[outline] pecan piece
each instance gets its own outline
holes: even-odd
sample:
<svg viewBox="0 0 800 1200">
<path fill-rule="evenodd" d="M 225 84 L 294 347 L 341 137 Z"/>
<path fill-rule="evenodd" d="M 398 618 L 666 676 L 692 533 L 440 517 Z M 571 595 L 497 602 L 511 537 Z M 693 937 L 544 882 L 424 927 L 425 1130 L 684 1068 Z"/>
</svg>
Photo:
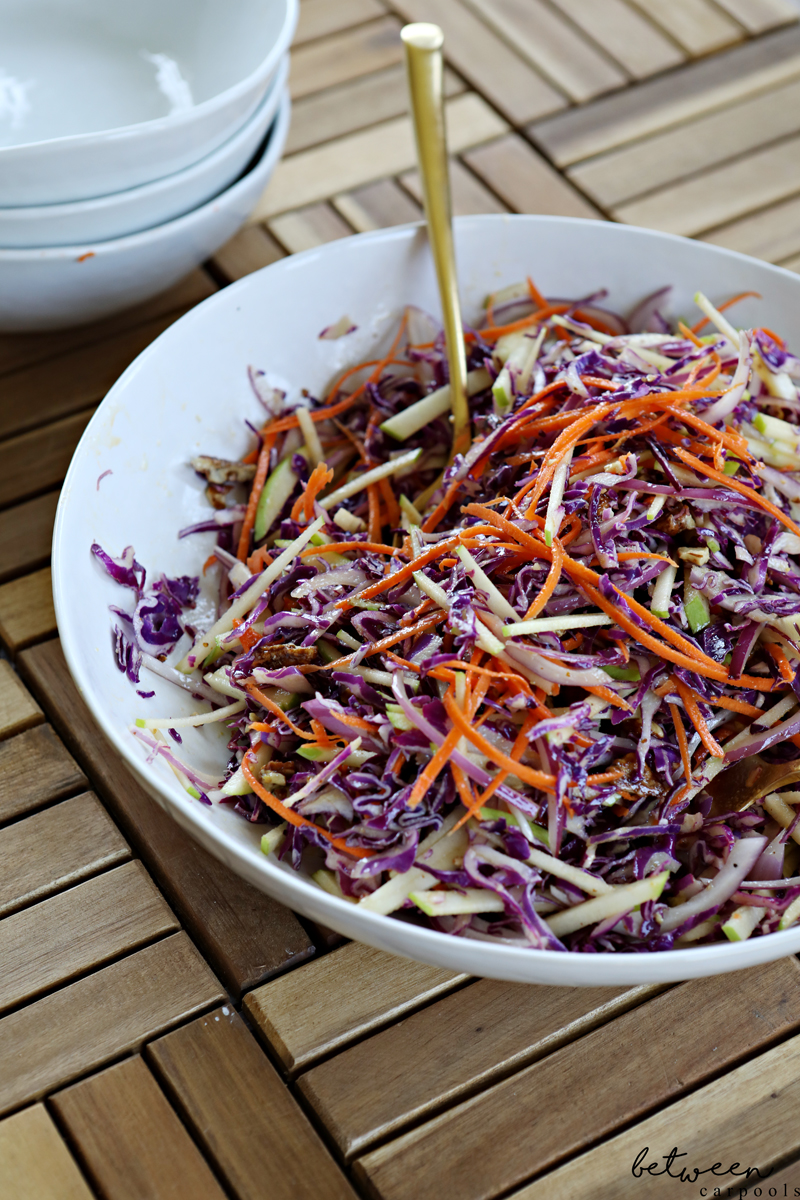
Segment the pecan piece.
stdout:
<svg viewBox="0 0 800 1200">
<path fill-rule="evenodd" d="M 204 476 L 211 484 L 224 484 L 248 482 L 252 480 L 255 474 L 256 468 L 255 464 L 248 464 L 201 455 L 192 459 L 190 464 L 195 471 Z"/>
</svg>

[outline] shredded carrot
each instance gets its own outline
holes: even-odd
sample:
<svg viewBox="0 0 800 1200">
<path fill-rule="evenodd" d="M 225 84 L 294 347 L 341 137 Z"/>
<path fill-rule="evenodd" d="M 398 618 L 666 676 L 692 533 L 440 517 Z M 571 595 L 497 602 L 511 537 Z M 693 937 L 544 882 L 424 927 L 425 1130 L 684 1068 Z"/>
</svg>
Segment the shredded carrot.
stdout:
<svg viewBox="0 0 800 1200">
<path fill-rule="evenodd" d="M 777 665 L 780 674 L 783 679 L 790 684 L 794 681 L 795 673 L 783 649 L 777 644 L 769 642 L 765 642 L 764 647 L 766 651 Z"/>
<path fill-rule="evenodd" d="M 440 772 L 446 765 L 461 738 L 460 731 L 451 728 L 444 741 L 419 774 L 408 800 L 408 807 L 413 809 L 421 802 L 429 788 L 435 781 Z"/>
<path fill-rule="evenodd" d="M 394 556 L 400 553 L 398 549 L 379 542 L 363 541 L 354 541 L 352 542 L 332 542 L 317 546 L 308 547 L 301 551 L 299 557 L 303 558 L 323 555 L 329 553 L 343 553 L 349 551 L 365 551 Z"/>
<path fill-rule="evenodd" d="M 585 685 L 584 690 L 602 699 L 616 707 L 623 709 L 629 712 L 633 711 L 630 705 L 624 698 L 620 696 L 610 688 L 602 685 L 595 685 L 591 686 Z"/>
<path fill-rule="evenodd" d="M 249 571 L 253 574 L 259 573 L 264 570 L 266 566 L 270 565 L 273 560 L 271 554 L 267 548 L 263 546 L 248 557 L 246 564 Z"/>
<path fill-rule="evenodd" d="M 382 525 L 380 495 L 380 488 L 375 484 L 367 486 L 368 508 L 368 535 L 371 541 L 378 543 L 380 540 Z"/>
<path fill-rule="evenodd" d="M 534 618 L 543 610 L 553 593 L 560 579 L 564 562 L 564 552 L 557 538 L 553 541 L 553 556 L 550 568 L 544 584 L 525 614 L 523 620 L 530 620 Z"/>
<path fill-rule="evenodd" d="M 722 312 L 744 299 L 750 297 L 762 298 L 760 293 L 753 291 L 746 291 L 736 295 L 717 307 L 718 312 Z M 692 332 L 698 334 L 709 322 L 710 318 L 704 317 L 692 327 Z"/>
<path fill-rule="evenodd" d="M 324 747 L 329 747 L 334 744 L 334 740 L 321 722 L 317 718 L 312 718 L 311 724 L 312 730 L 319 744 Z"/>
<path fill-rule="evenodd" d="M 684 324 L 683 320 L 679 320 L 678 325 L 679 330 L 683 335 L 684 337 L 693 342 L 696 347 L 701 348 L 703 347 L 703 343 L 694 331 Z"/>
<path fill-rule="evenodd" d="M 313 734 L 306 733 L 290 719 L 280 706 L 253 683 L 247 683 L 246 688 L 250 695 L 277 717 L 302 739 L 311 741 L 315 740 Z"/>
<path fill-rule="evenodd" d="M 447 613 L 440 611 L 431 616 L 425 617 L 414 625 L 386 637 L 370 645 L 364 657 L 369 657 L 377 653 L 381 653 L 397 643 L 416 636 L 431 629 L 445 620 Z M 349 655 L 328 665 L 335 669 L 340 669 L 353 659 L 354 655 Z"/>
<path fill-rule="evenodd" d="M 322 461 L 315 466 L 303 488 L 301 494 L 295 502 L 291 511 L 291 519 L 299 522 L 301 512 L 306 523 L 310 521 L 313 514 L 315 500 L 318 495 L 332 480 L 335 473 Z"/>
<path fill-rule="evenodd" d="M 275 435 L 266 436 L 258 458 L 257 466 L 240 535 L 237 551 L 237 558 L 244 562 L 248 555 L 251 534 L 255 521 L 259 501 L 267 476 L 271 451 L 275 442 Z"/>
<path fill-rule="evenodd" d="M 686 684 L 676 676 L 673 676 L 674 683 L 692 723 L 703 744 L 711 755 L 718 758 L 724 758 L 724 751 L 711 733 L 700 711 L 695 694 Z"/>
<path fill-rule="evenodd" d="M 252 629 L 245 629 L 239 636 L 239 640 L 246 653 L 250 651 L 253 647 L 260 639 L 262 635 Z M 233 630 L 237 630 L 244 622 L 240 619 L 233 618 Z"/>
<path fill-rule="evenodd" d="M 754 490 L 739 482 L 733 477 L 720 472 L 706 464 L 680 447 L 675 447 L 675 452 L 681 459 L 685 463 L 700 473 L 707 475 L 749 499 L 776 518 L 792 532 L 800 537 L 800 527 L 780 509 Z"/>
<path fill-rule="evenodd" d="M 214 563 L 218 561 L 216 554 L 212 553 L 207 559 L 203 565 L 202 570 L 204 576 L 207 571 Z"/>
<path fill-rule="evenodd" d="M 401 518 L 400 508 L 388 477 L 383 477 L 378 484 L 388 524 L 392 527 L 399 526 Z"/>
<path fill-rule="evenodd" d="M 674 704 L 669 704 L 669 708 L 673 721 L 679 746 L 682 763 L 688 787 L 692 785 L 691 766 L 688 750 L 688 745 L 685 730 L 678 706 Z"/>
<path fill-rule="evenodd" d="M 555 777 L 516 762 L 494 746 L 481 734 L 471 726 L 452 696 L 448 693 L 444 698 L 445 708 L 454 726 L 486 757 L 497 765 L 509 771 L 538 789 L 552 791 L 555 785 Z"/>
<path fill-rule="evenodd" d="M 398 570 L 360 592 L 358 596 L 359 600 L 370 600 L 384 591 L 392 589 L 406 580 L 411 578 L 416 571 L 438 558 L 446 551 L 452 550 L 459 542 L 459 535 L 454 535 L 431 547 Z M 345 608 L 351 608 L 353 602 L 349 597 L 337 602 L 336 607 Z"/>
<path fill-rule="evenodd" d="M 716 697 L 712 698 L 700 697 L 695 694 L 704 704 L 713 707 L 719 707 L 749 716 L 755 718 L 763 715 L 763 710 L 738 699 L 726 697 Z"/>
<path fill-rule="evenodd" d="M 533 303 L 539 310 L 544 309 L 548 306 L 548 302 L 536 287 L 530 276 L 527 276 L 526 281 L 529 294 Z"/>
</svg>

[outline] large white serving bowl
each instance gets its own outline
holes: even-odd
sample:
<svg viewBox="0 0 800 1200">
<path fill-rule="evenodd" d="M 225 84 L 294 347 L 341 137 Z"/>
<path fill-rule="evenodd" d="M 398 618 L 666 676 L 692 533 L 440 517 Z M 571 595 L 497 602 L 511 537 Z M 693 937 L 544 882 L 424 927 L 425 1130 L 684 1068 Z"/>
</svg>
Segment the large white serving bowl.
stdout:
<svg viewBox="0 0 800 1200">
<path fill-rule="evenodd" d="M 284 89 L 275 121 L 257 161 L 243 177 L 205 205 L 174 220 L 126 237 L 81 245 L 25 250 L 0 250 L 0 332 L 27 331 L 67 327 L 103 317 L 146 300 L 175 283 L 232 237 L 247 219 L 268 182 L 281 155 L 291 118 L 288 92 Z"/>
<path fill-rule="evenodd" d="M 231 137 L 255 111 L 290 43 L 297 20 L 297 0 L 91 0 L 0 0 L 0 206 L 44 205 L 96 197 L 139 186 L 182 169 L 202 159 Z"/>
<path fill-rule="evenodd" d="M 255 112 L 233 136 L 214 152 L 187 168 L 150 183 L 106 196 L 63 204 L 0 208 L 0 249 L 72 246 L 87 242 L 95 243 L 122 237 L 168 222 L 200 206 L 229 186 L 251 161 L 274 118 L 287 80 L 289 65 L 288 56 L 284 56 L 260 104 Z"/>
<path fill-rule="evenodd" d="M 128 729 L 138 716 L 188 715 L 195 710 L 190 695 L 149 674 L 142 688 L 156 691 L 155 699 L 143 700 L 116 667 L 112 653 L 110 604 L 126 605 L 131 595 L 110 580 L 89 550 L 94 540 L 115 557 L 130 543 L 150 574 L 198 574 L 215 538 L 208 533 L 177 540 L 177 530 L 208 517 L 202 482 L 187 464 L 198 453 L 237 458 L 252 444 L 244 419 L 259 424 L 265 416 L 248 383 L 248 365 L 266 371 L 266 381 L 296 398 L 303 387 L 318 395 L 345 365 L 377 357 L 408 302 L 438 313 L 437 291 L 425 231 L 410 225 L 338 241 L 279 262 L 221 291 L 168 328 L 123 374 L 94 415 L 73 458 L 59 501 L 53 545 L 53 581 L 59 631 L 71 674 L 111 746 L 154 798 L 208 850 L 260 889 L 312 919 L 383 950 L 470 974 L 524 982 L 596 986 L 663 982 L 735 970 L 800 951 L 800 927 L 747 941 L 658 953 L 578 954 L 522 949 L 448 936 L 392 917 L 373 914 L 322 891 L 310 879 L 259 851 L 260 829 L 219 805 L 209 808 L 190 798 L 161 760 L 151 763 Z M 608 287 L 610 307 L 624 311 L 661 286 L 674 284 L 673 314 L 691 313 L 697 288 L 717 300 L 748 289 L 763 293 L 763 300 L 748 299 L 735 311 L 738 323 L 764 323 L 800 345 L 800 276 L 720 248 L 638 228 L 567 218 L 501 215 L 456 220 L 456 243 L 465 319 L 476 320 L 486 293 L 531 274 L 545 295 L 577 297 Z M 220 774 L 226 760 L 224 732 L 188 730 L 181 751 L 199 769 Z M 346 314 L 359 328 L 341 340 L 319 340 L 319 332 Z"/>
</svg>

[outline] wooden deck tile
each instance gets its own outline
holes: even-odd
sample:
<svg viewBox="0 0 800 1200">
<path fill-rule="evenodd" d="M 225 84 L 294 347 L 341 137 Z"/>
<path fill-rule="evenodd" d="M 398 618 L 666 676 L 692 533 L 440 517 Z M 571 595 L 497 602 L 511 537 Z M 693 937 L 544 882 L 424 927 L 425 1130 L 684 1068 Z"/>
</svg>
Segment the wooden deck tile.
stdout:
<svg viewBox="0 0 800 1200">
<path fill-rule="evenodd" d="M 800 197 L 794 197 L 769 208 L 722 226 L 703 236 L 702 240 L 706 241 L 774 262 L 780 263 L 800 252 Z"/>
<path fill-rule="evenodd" d="M 454 215 L 467 215 L 508 211 L 507 207 L 458 158 L 450 158 L 450 177 L 452 206 Z M 402 185 L 422 206 L 422 192 L 418 174 L 416 170 L 402 174 L 399 180 Z"/>
<path fill-rule="evenodd" d="M 514 1200 L 572 1200 L 590 1187 L 592 1200 L 660 1200 L 668 1200 L 689 1193 L 685 1183 L 676 1180 L 685 1165 L 690 1181 L 695 1167 L 702 1171 L 718 1163 L 717 1179 L 712 1174 L 696 1180 L 695 1196 L 708 1179 L 708 1196 L 718 1185 L 721 1195 L 749 1199 L 763 1180 L 762 1196 L 768 1196 L 772 1180 L 763 1179 L 772 1166 L 797 1153 L 800 1143 L 796 1114 L 800 1098 L 800 1037 L 796 1036 L 688 1096 L 514 1194 Z M 675 1148 L 682 1157 L 675 1159 L 671 1177 L 666 1174 L 664 1158 Z M 653 1173 L 634 1173 L 633 1169 L 645 1146 L 650 1151 L 639 1159 L 639 1168 L 657 1164 Z M 800 1185 L 800 1172 L 795 1168 L 792 1183 Z M 745 1176 L 748 1167 L 761 1172 L 761 1181 L 755 1173 Z M 729 1173 L 729 1166 L 734 1165 L 739 1175 Z"/>
<path fill-rule="evenodd" d="M 339 31 L 384 15 L 386 8 L 377 0 L 336 0 L 335 4 L 328 0 L 303 0 L 293 44 L 295 48 L 313 39 L 326 37 Z"/>
<path fill-rule="evenodd" d="M 653 999 L 413 1131 L 357 1160 L 356 1173 L 384 1200 L 439 1198 L 446 1185 L 461 1200 L 487 1200 L 518 1185 L 562 1159 L 666 1102 L 790 1032 L 800 1024 L 800 967 L 794 958 L 738 973 L 735 984 L 725 975 L 692 981 Z M 617 1175 L 630 1177 L 631 1156 L 616 1160 Z M 637 1149 L 654 1143 L 641 1135 L 642 1126 L 634 1130 Z M 709 1139 L 715 1137 L 714 1122 L 704 1116 Z M 710 1142 L 717 1158 L 724 1143 Z M 564 1098 L 569 1097 L 569 1117 L 565 1119 Z M 513 1133 L 509 1128 L 509 1112 L 513 1110 Z M 592 1186 L 591 1197 L 605 1195 Z"/>
<path fill-rule="evenodd" d="M 8 661 L 0 659 L 0 740 L 10 737 L 42 723 L 44 719 L 42 712 Z"/>
<path fill-rule="evenodd" d="M 128 846 L 94 795 L 88 792 L 62 802 L 42 812 L 36 813 L 0 830 L 0 860 L 4 865 L 0 880 L 0 914 L 11 912 L 124 860 L 130 853 Z"/>
<path fill-rule="evenodd" d="M 0 980 L 0 1011 L 26 1002 L 45 991 L 180 927 L 139 862 L 129 862 L 0 921 L 0 960 L 4 964 Z"/>
<path fill-rule="evenodd" d="M 554 0 L 555 4 L 568 19 L 578 26 L 634 79 L 642 79 L 663 70 L 677 66 L 685 61 L 685 55 L 676 44 L 646 18 L 623 0 L 603 0 L 602 5 L 593 0 Z"/>
<path fill-rule="evenodd" d="M 269 231 L 289 253 L 295 253 L 321 245 L 327 242 L 351 235 L 353 230 L 326 201 L 274 217 L 269 223 Z"/>
<path fill-rule="evenodd" d="M 36 494 L 50 490 L 61 483 L 78 442 L 94 410 L 89 409 L 30 432 L 0 442 L 0 508 L 16 503 Z"/>
<path fill-rule="evenodd" d="M 459 0 L 392 0 L 392 7 L 408 21 L 429 21 L 440 25 L 444 31 L 446 60 L 480 93 L 513 124 L 523 124 L 564 108 L 568 102 L 563 94 L 552 86 L 509 45 Z"/>
<path fill-rule="evenodd" d="M 669 34 L 691 55 L 698 56 L 719 50 L 743 38 L 743 28 L 708 0 L 631 0 L 635 5 Z"/>
<path fill-rule="evenodd" d="M 42 724 L 0 744 L 0 823 L 36 809 L 51 801 L 60 800 L 89 786 L 85 776 L 49 725 Z"/>
<path fill-rule="evenodd" d="M 351 80 L 340 86 L 311 94 L 293 103 L 291 124 L 285 150 L 286 156 L 404 114 L 408 111 L 408 95 L 405 68 L 402 63 L 387 69 Z M 465 91 L 465 83 L 451 70 L 444 68 L 444 90 L 447 98 Z"/>
<path fill-rule="evenodd" d="M 314 946 L 295 916 L 283 906 L 251 886 L 198 846 L 142 789 L 108 747 L 69 676 L 59 642 L 51 640 L 21 654 L 20 667 L 25 680 L 40 699 L 53 722 L 137 850 L 173 909 L 236 999 L 241 992 L 314 955 Z"/>
<path fill-rule="evenodd" d="M 285 1067 L 290 1071 L 302 1069 L 324 1055 L 411 1012 L 462 983 L 468 977 L 389 955 L 358 943 L 350 943 L 304 968 L 265 985 L 249 994 L 245 1000 L 245 1008 Z"/>
<path fill-rule="evenodd" d="M 0 586 L 0 638 L 12 654 L 29 645 L 53 634 L 57 628 L 52 596 L 52 581 L 50 567 L 41 570 L 12 581 Z"/>
<path fill-rule="evenodd" d="M 263 1200 L 267 1188 L 270 1200 L 294 1200 L 309 1193 L 331 1200 L 355 1200 L 355 1193 L 273 1067 L 237 1013 L 226 1006 L 147 1046 L 146 1055 L 208 1154 L 214 1160 L 238 1200 Z"/>
<path fill-rule="evenodd" d="M 474 11 L 536 69 L 576 102 L 584 102 L 610 90 L 624 86 L 627 81 L 625 74 L 590 42 L 582 37 L 572 24 L 541 0 L 467 0 Z"/>
<path fill-rule="evenodd" d="M 481 178 L 516 212 L 547 213 L 583 217 L 597 217 L 602 214 L 576 190 L 519 135 L 510 134 L 462 155 L 467 164 Z"/>
<path fill-rule="evenodd" d="M 284 251 L 263 227 L 254 225 L 242 230 L 219 250 L 214 257 L 213 264 L 229 281 L 235 281 L 286 256 Z"/>
<path fill-rule="evenodd" d="M 0 1019 L 0 1112 L 6 1112 L 43 1095 L 125 1053 L 226 998 L 216 979 L 184 933 L 175 933 Z"/>
<path fill-rule="evenodd" d="M 788 259 L 782 261 L 779 265 L 783 266 L 786 269 L 792 270 L 796 272 L 800 272 L 800 255 L 796 255 Z"/>
<path fill-rule="evenodd" d="M 49 1102 L 81 1157 L 84 1168 L 104 1200 L 224 1200 L 224 1194 L 217 1180 L 141 1058 L 136 1055 L 54 1095 Z"/>
<path fill-rule="evenodd" d="M 0 1122 L 0 1173 L 2 1177 L 3 1193 L 7 1200 L 92 1200 L 92 1194 L 51 1118 L 42 1104 L 37 1104 Z"/>
<path fill-rule="evenodd" d="M 413 133 L 409 118 L 403 117 L 364 130 L 297 154 L 281 162 L 251 217 L 251 222 L 265 220 L 278 214 L 325 200 L 330 195 L 348 191 L 385 176 L 397 174 L 415 165 Z M 473 93 L 468 93 L 445 102 L 450 150 L 456 153 L 490 139 L 505 131 L 505 124 L 482 99 Z"/>
<path fill-rule="evenodd" d="M 748 212 L 782 200 L 800 189 L 800 134 L 754 152 L 745 157 L 719 166 L 687 180 L 680 181 L 653 194 L 617 206 L 612 210 L 616 220 L 692 236 L 732 220 Z"/>
<path fill-rule="evenodd" d="M 293 99 L 302 97 L 402 62 L 402 45 L 399 34 L 400 23 L 395 16 L 383 16 L 379 19 L 329 36 L 323 40 L 300 46 L 293 50 L 290 88 Z"/>
<path fill-rule="evenodd" d="M 798 8 L 788 0 L 715 0 L 716 4 L 732 16 L 751 34 L 758 34 L 781 25 L 798 21 Z"/>
<path fill-rule="evenodd" d="M 800 77 L 800 29 L 794 27 L 761 38 L 704 61 L 684 67 L 621 92 L 539 122 L 529 128 L 529 133 L 556 165 L 563 167 L 679 124 Z"/>
<path fill-rule="evenodd" d="M 368 1145 L 461 1100 L 603 1024 L 657 992 L 655 988 L 624 989 L 533 987 L 482 979 L 437 1002 L 302 1074 L 298 1087 L 348 1159 L 363 1152 Z M 363 1081 L 359 1087 L 352 1086 L 355 1079 Z"/>
<path fill-rule="evenodd" d="M 422 220 L 423 214 L 421 207 L 393 179 L 385 179 L 348 193 L 334 197 L 333 203 L 337 210 L 357 232 L 365 232 L 381 228 Z"/>
<path fill-rule="evenodd" d="M 0 583 L 26 572 L 45 566 L 50 557 L 53 527 L 59 492 L 53 491 L 0 513 Z"/>
</svg>

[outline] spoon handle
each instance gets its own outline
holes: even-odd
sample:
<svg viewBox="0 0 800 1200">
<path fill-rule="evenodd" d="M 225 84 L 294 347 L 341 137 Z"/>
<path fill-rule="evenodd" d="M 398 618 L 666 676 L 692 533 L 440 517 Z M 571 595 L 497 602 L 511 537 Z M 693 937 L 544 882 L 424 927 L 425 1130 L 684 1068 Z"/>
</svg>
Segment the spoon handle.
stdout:
<svg viewBox="0 0 800 1200">
<path fill-rule="evenodd" d="M 450 379 L 453 422 L 453 442 L 451 458 L 458 453 L 464 454 L 471 444 L 471 436 L 466 384 L 467 369 L 451 222 L 451 205 L 443 96 L 442 30 L 436 24 L 414 23 L 405 26 L 400 33 L 404 44 L 410 97 L 427 226 L 439 287 Z"/>
</svg>

